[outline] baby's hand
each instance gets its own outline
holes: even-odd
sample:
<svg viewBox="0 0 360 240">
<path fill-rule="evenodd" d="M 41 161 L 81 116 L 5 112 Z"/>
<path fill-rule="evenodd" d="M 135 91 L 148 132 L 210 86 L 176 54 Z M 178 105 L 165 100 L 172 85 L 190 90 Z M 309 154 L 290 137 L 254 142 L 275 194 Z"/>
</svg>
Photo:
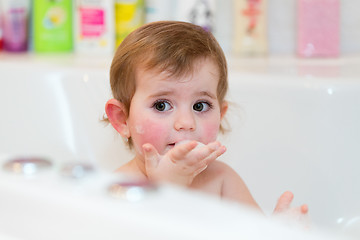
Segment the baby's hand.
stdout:
<svg viewBox="0 0 360 240">
<path fill-rule="evenodd" d="M 308 209 L 308 205 L 304 204 L 298 207 L 290 207 L 292 201 L 294 197 L 293 193 L 289 191 L 287 191 L 281 195 L 274 210 L 273 215 L 276 215 L 287 219 L 294 220 L 298 223 L 302 225 L 306 228 L 309 228 L 308 224 L 309 225 L 307 217 Z"/>
<path fill-rule="evenodd" d="M 189 186 L 195 177 L 207 168 L 207 166 L 225 152 L 226 148 L 216 141 L 200 147 L 197 147 L 199 143 L 195 141 L 190 141 L 177 145 L 166 153 L 165 155 L 159 155 L 156 149 L 150 144 L 144 144 L 143 149 L 145 157 L 145 164 L 147 176 L 150 180 L 161 181 L 166 181 L 182 185 Z"/>
</svg>

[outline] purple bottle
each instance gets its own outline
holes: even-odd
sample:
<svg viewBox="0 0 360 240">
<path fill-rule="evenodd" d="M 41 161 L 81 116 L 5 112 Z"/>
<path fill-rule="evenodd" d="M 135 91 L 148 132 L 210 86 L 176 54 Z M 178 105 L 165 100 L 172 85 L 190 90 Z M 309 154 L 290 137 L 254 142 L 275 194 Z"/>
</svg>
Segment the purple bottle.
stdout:
<svg viewBox="0 0 360 240">
<path fill-rule="evenodd" d="M 12 52 L 21 52 L 27 50 L 28 40 L 28 6 L 26 1 L 18 0 L 3 0 L 3 7 L 3 46 L 4 50 Z"/>
</svg>

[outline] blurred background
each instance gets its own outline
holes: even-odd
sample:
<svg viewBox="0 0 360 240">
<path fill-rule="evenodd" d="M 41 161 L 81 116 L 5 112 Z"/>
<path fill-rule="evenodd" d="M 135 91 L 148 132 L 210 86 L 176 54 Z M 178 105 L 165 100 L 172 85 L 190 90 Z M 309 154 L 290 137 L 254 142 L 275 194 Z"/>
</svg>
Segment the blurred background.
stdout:
<svg viewBox="0 0 360 240">
<path fill-rule="evenodd" d="M 292 189 L 296 195 L 296 204 L 309 203 L 314 222 L 359 233 L 359 192 L 354 191 L 358 182 L 359 136 L 359 106 L 360 1 L 348 0 L 0 0 L 0 107 L 2 114 L 0 124 L 0 159 L 7 160 L 11 156 L 44 156 L 55 164 L 82 161 L 112 171 L 129 160 L 133 154 L 126 150 L 121 138 L 111 126 L 106 127 L 99 121 L 103 118 L 105 102 L 111 97 L 108 72 L 112 56 L 121 42 L 131 31 L 149 22 L 161 20 L 175 20 L 191 22 L 213 33 L 218 40 L 229 60 L 230 100 L 237 104 L 229 115 L 233 135 L 223 136 L 229 150 L 225 159 L 246 181 L 253 194 L 265 212 L 271 212 L 278 197 L 285 189 Z M 46 194 L 58 191 L 57 170 L 45 175 L 33 184 L 44 183 L 46 191 L 33 196 L 30 188 L 21 181 L 14 185 L 2 171 L 0 191 L 2 200 L 0 226 L 6 226 L 25 237 L 33 226 L 44 226 L 51 232 L 44 238 L 37 236 L 43 231 L 33 231 L 33 239 L 53 239 L 53 229 L 47 226 L 61 226 L 65 235 L 63 218 L 56 211 L 78 215 L 72 210 L 62 211 L 61 203 L 50 205 L 46 209 L 35 201 L 45 196 L 40 202 L 50 202 L 47 197 L 66 194 Z M 119 210 L 116 217 L 143 219 L 143 215 L 133 215 L 132 208 L 126 208 L 129 214 Z M 90 220 L 87 210 L 79 219 Z M 91 182 L 84 188 L 85 198 L 90 189 Z M 114 232 L 120 233 L 118 221 L 111 221 L 116 223 Z M 19 231 L 17 226 L 26 226 L 29 231 Z M 19 206 L 23 206 L 29 217 L 25 217 Z M 158 221 L 151 221 L 156 227 L 161 226 Z M 13 188 L 21 194 L 10 194 Z M 83 187 L 76 185 L 75 193 Z M 160 203 L 159 210 L 167 212 Z M 68 223 L 80 222 L 75 218 Z M 88 209 L 97 210 L 91 204 Z M 34 221 L 34 215 L 42 221 Z M 177 227 L 173 222 L 163 221 Z M 77 224 L 70 224 L 67 230 Z M 57 239 L 64 239 L 60 234 Z"/>
<path fill-rule="evenodd" d="M 160 20 L 176 20 L 192 22 L 203 27 L 214 34 L 227 54 L 249 57 L 280 55 L 293 55 L 299 57 L 337 57 L 345 55 L 355 55 L 360 53 L 360 17 L 357 11 L 360 7 L 360 2 L 349 0 L 60 0 L 1 0 L 0 5 L 0 52 L 32 52 L 36 53 L 49 52 L 72 52 L 82 54 L 96 54 L 112 56 L 116 48 L 125 36 L 134 29 L 148 22 Z"/>
</svg>

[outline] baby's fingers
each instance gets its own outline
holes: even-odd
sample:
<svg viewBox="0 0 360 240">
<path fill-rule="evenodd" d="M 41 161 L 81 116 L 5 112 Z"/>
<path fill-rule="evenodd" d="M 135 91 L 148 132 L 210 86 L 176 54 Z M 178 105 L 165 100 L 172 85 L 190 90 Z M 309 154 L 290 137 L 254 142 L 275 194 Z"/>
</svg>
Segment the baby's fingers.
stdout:
<svg viewBox="0 0 360 240">
<path fill-rule="evenodd" d="M 215 148 L 211 150 L 210 154 L 204 158 L 203 163 L 204 161 L 207 165 L 214 161 L 219 157 L 226 152 L 226 147 L 221 145 L 220 145 Z"/>
<path fill-rule="evenodd" d="M 303 204 L 300 208 L 300 212 L 303 214 L 307 214 L 308 212 L 308 205 L 307 204 Z"/>
<path fill-rule="evenodd" d="M 197 167 L 196 165 L 197 169 L 194 176 L 195 176 L 199 174 L 206 169 L 208 165 L 212 163 L 214 161 L 226 151 L 226 147 L 220 145 L 220 147 L 216 147 L 216 148 L 211 150 L 210 155 L 209 155 L 202 160 L 203 161 L 198 162 Z"/>
<path fill-rule="evenodd" d="M 147 170 L 149 170 L 157 167 L 159 163 L 160 157 L 157 151 L 154 147 L 153 145 L 149 144 L 144 144 L 143 147 L 144 156 L 145 160 L 145 166 Z"/>
<path fill-rule="evenodd" d="M 196 158 L 199 160 L 205 160 L 209 162 L 210 162 L 218 157 L 223 154 L 226 150 L 225 146 L 222 146 L 220 142 L 216 141 L 216 142 L 209 143 L 209 144 L 201 148 L 196 154 Z"/>
<path fill-rule="evenodd" d="M 194 171 L 193 176 L 194 177 L 195 177 L 202 172 L 208 167 L 208 166 L 209 165 L 204 162 L 202 162 L 202 163 L 198 165 L 198 169 Z"/>
<path fill-rule="evenodd" d="M 280 213 L 285 211 L 289 209 L 292 201 L 294 197 L 293 193 L 289 191 L 285 191 L 280 197 L 274 210 L 274 213 Z"/>
<path fill-rule="evenodd" d="M 175 147 L 168 153 L 170 153 L 170 157 L 171 161 L 175 163 L 176 161 L 183 160 L 186 155 L 195 148 L 198 144 L 196 141 L 192 141 L 185 143 Z"/>
</svg>

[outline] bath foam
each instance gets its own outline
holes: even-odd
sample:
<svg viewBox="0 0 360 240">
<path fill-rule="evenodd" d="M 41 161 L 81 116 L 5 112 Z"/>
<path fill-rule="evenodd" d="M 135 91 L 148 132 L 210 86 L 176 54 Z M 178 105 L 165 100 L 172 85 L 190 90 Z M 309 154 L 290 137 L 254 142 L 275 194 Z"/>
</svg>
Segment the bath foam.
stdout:
<svg viewBox="0 0 360 240">
<path fill-rule="evenodd" d="M 137 126 L 136 124 L 135 129 L 138 134 L 144 134 L 144 128 L 142 126 L 138 125 Z"/>
<path fill-rule="evenodd" d="M 193 140 L 183 140 L 178 142 L 174 145 L 176 146 L 188 143 L 189 142 Z M 198 141 L 197 142 L 197 146 L 193 149 L 197 149 L 205 146 L 206 145 Z"/>
</svg>

